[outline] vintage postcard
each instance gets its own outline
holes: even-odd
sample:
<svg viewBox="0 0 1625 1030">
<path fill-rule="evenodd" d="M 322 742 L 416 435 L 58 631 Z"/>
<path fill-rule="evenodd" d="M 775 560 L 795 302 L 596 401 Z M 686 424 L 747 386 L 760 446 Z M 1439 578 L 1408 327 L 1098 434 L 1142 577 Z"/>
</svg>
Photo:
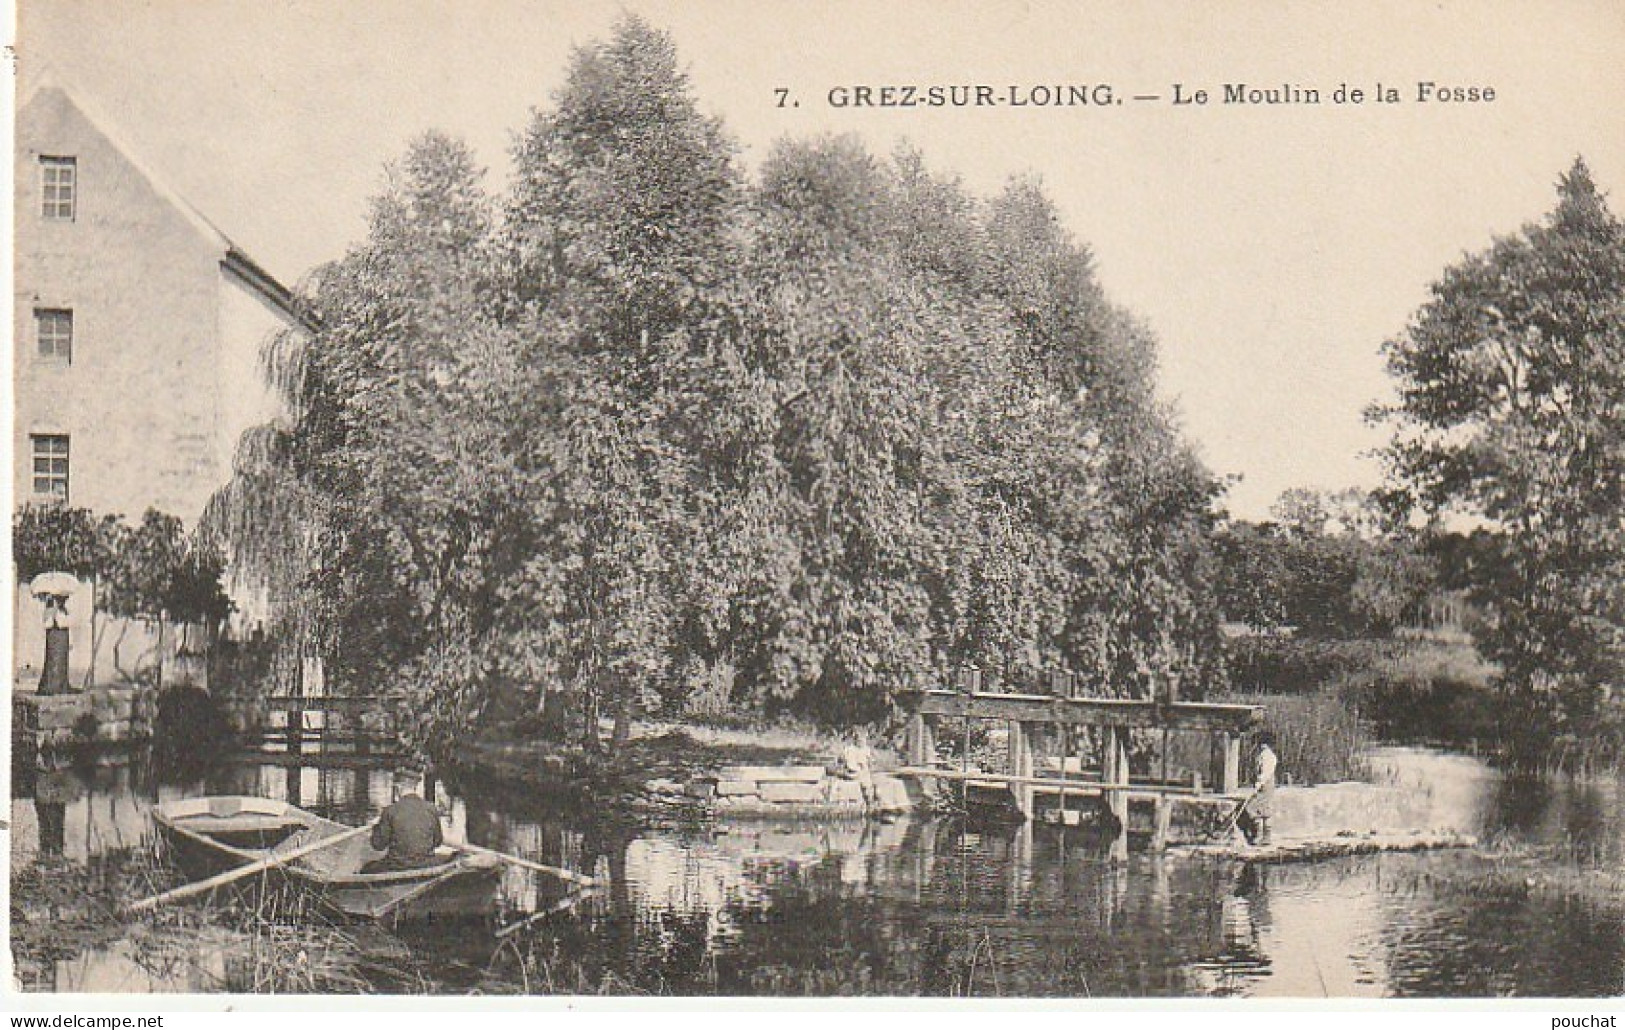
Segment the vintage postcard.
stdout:
<svg viewBox="0 0 1625 1030">
<path fill-rule="evenodd" d="M 1583 1020 L 1625 994 L 1625 21 L 1615 0 L 1295 2 L 565 0 L 19 0 L 10 55 L 12 460 L 6 1007 L 59 1010 L 68 998 L 252 1009 L 276 994 L 347 1006 L 356 998 L 786 998 L 1377 1002 L 1552 998 Z"/>
</svg>

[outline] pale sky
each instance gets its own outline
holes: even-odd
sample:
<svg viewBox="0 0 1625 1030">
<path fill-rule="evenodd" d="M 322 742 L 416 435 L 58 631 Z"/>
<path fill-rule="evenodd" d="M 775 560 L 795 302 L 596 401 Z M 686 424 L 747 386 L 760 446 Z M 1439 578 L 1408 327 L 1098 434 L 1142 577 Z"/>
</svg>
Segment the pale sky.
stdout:
<svg viewBox="0 0 1625 1030">
<path fill-rule="evenodd" d="M 467 140 L 504 186 L 509 138 L 562 82 L 570 47 L 606 35 L 621 11 L 637 12 L 673 35 L 703 109 L 722 116 L 753 169 L 776 137 L 852 131 L 883 155 L 904 137 L 984 196 L 1014 174 L 1039 172 L 1077 237 L 1092 246 L 1107 292 L 1146 319 L 1161 341 L 1162 388 L 1213 471 L 1245 477 L 1230 499 L 1235 514 L 1258 517 L 1286 487 L 1374 486 L 1378 469 L 1360 455 L 1382 439 L 1362 424 L 1361 409 L 1389 391 L 1377 348 L 1404 325 L 1444 266 L 1551 209 L 1556 178 L 1582 153 L 1618 212 L 1625 203 L 1625 5 L 1618 0 L 1393 2 L 1024 2 L 706 0 L 551 3 L 511 0 L 24 0 L 18 13 L 19 96 L 38 73 L 85 96 L 148 165 L 278 277 L 290 284 L 358 239 L 384 167 L 418 133 L 435 127 Z M 988 84 L 995 87 L 1110 83 L 1126 102 L 1112 107 L 849 110 L 828 105 L 830 87 L 863 84 Z M 1224 83 L 1320 89 L 1319 106 L 1249 107 L 1221 102 Z M 1490 104 L 1417 104 L 1418 81 L 1494 87 Z M 1176 108 L 1166 101 L 1174 83 L 1211 92 L 1210 104 Z M 1366 90 L 1360 106 L 1330 103 L 1340 82 Z M 1402 104 L 1369 99 L 1377 82 L 1399 88 Z M 801 107 L 779 108 L 774 88 L 789 88 Z"/>
</svg>

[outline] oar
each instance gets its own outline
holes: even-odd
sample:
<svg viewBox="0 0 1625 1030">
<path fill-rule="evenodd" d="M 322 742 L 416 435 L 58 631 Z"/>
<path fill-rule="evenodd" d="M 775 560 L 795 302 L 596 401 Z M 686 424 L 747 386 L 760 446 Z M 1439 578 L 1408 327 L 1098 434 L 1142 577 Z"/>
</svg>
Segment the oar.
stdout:
<svg viewBox="0 0 1625 1030">
<path fill-rule="evenodd" d="M 534 862 L 523 858 L 470 843 L 458 843 L 450 846 L 473 853 L 487 855 L 527 869 L 554 876 L 565 881 L 577 883 L 583 887 L 593 887 L 598 885 L 598 881 L 592 877 L 565 869 Z"/>
<path fill-rule="evenodd" d="M 516 922 L 501 928 L 495 932 L 494 937 L 500 940 L 533 925 L 550 916 L 574 907 L 578 903 L 588 897 L 596 895 L 598 891 L 593 888 L 586 888 L 572 893 L 552 906 L 531 914 Z"/>
<path fill-rule="evenodd" d="M 372 826 L 364 825 L 331 836 L 325 837 L 283 853 L 273 853 L 251 863 L 125 906 L 124 914 L 135 914 L 153 909 L 162 904 L 198 895 L 272 867 L 288 863 L 294 860 L 349 840 L 369 831 Z"/>
</svg>

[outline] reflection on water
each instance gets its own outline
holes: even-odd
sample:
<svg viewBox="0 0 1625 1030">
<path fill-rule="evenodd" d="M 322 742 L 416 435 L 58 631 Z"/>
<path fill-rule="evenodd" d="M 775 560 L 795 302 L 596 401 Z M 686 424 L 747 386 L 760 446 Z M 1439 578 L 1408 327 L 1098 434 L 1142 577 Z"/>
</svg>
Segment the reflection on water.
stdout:
<svg viewBox="0 0 1625 1030">
<path fill-rule="evenodd" d="M 1135 855 L 1126 866 L 1107 862 L 1104 845 L 1074 831 L 1032 826 L 985 834 L 945 821 L 729 822 L 709 828 L 613 828 L 439 786 L 434 791 L 450 836 L 590 873 L 611 884 L 603 897 L 549 926 L 554 946 L 625 989 L 688 993 L 851 993 L 1036 996 L 1598 996 L 1625 991 L 1625 927 L 1618 888 L 1590 893 L 1556 888 L 1540 874 L 1510 876 L 1492 857 L 1472 852 L 1373 855 L 1303 865 L 1258 867 L 1186 858 Z M 350 824 L 368 820 L 390 799 L 389 769 L 252 764 L 217 768 L 193 783 L 162 785 L 138 766 L 59 771 L 34 777 L 12 803 L 14 868 L 29 865 L 44 847 L 74 858 L 142 841 L 151 804 L 192 793 L 251 793 L 288 800 Z M 1375 756 L 1383 777 L 1428 792 L 1439 815 L 1491 838 L 1549 846 L 1552 884 L 1575 865 L 1616 871 L 1625 857 L 1619 782 L 1530 783 L 1506 781 L 1472 759 L 1394 748 Z M 211 990 L 220 977 L 202 956 L 176 955 L 168 967 L 131 955 L 128 944 L 58 964 L 57 990 Z M 490 986 L 470 972 L 495 968 L 488 933 L 407 935 L 409 954 L 429 980 L 448 992 Z M 531 911 L 559 897 L 558 884 L 512 869 L 503 881 L 510 911 Z"/>
<path fill-rule="evenodd" d="M 168 992 L 205 993 L 219 991 L 228 981 L 227 961 L 221 947 L 182 946 L 179 942 L 158 946 L 150 941 L 123 941 L 108 948 L 92 951 L 57 963 L 55 989 L 61 992 L 84 993 L 161 993 Z"/>
</svg>

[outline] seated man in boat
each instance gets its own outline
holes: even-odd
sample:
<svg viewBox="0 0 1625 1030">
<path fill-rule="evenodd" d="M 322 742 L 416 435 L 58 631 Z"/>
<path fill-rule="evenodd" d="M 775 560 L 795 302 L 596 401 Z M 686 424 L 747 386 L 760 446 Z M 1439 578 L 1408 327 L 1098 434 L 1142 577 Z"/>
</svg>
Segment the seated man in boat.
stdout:
<svg viewBox="0 0 1625 1030">
<path fill-rule="evenodd" d="M 370 843 L 374 850 L 388 852 L 383 858 L 367 863 L 361 873 L 372 873 L 408 870 L 434 865 L 440 861 L 433 852 L 443 841 L 442 827 L 436 809 L 421 795 L 422 777 L 412 771 L 398 771 L 395 776 L 396 800 L 381 813 L 372 831 Z"/>
<path fill-rule="evenodd" d="M 1261 732 L 1258 737 L 1257 775 L 1252 796 L 1247 802 L 1237 824 L 1251 845 L 1266 845 L 1270 843 L 1270 823 L 1274 810 L 1277 766 L 1278 760 L 1274 750 L 1275 741 L 1272 733 L 1266 730 Z"/>
</svg>

